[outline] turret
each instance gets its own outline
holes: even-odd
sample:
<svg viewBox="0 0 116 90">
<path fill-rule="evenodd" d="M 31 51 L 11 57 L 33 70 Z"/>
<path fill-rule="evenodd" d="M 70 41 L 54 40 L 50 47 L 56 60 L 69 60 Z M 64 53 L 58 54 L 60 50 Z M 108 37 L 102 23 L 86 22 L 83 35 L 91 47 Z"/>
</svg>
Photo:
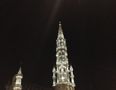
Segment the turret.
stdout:
<svg viewBox="0 0 116 90">
<path fill-rule="evenodd" d="M 23 75 L 21 69 L 21 67 L 18 72 L 15 76 L 14 78 L 15 80 L 14 81 L 13 90 L 22 90 L 22 84 L 21 86 L 22 82 Z"/>
</svg>

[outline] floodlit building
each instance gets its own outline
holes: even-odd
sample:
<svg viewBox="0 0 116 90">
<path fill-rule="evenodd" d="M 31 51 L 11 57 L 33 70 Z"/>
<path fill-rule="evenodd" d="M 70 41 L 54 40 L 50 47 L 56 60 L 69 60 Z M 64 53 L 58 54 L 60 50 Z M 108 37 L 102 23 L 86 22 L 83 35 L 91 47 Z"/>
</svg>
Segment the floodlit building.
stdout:
<svg viewBox="0 0 116 90">
<path fill-rule="evenodd" d="M 56 46 L 56 65 L 57 66 L 53 67 L 53 72 L 52 70 L 53 74 L 53 86 L 55 90 L 75 90 L 75 84 L 74 80 L 73 67 L 69 65 L 68 58 L 67 50 L 66 41 L 64 37 L 62 29 L 61 22 L 59 24 L 58 37 L 57 35 Z"/>
<path fill-rule="evenodd" d="M 68 57 L 67 49 L 66 42 L 66 41 L 64 37 L 62 28 L 61 23 L 60 21 L 59 23 L 59 27 L 58 34 L 56 42 L 56 63 L 55 68 L 54 66 L 52 71 L 53 73 L 52 79 L 53 77 L 53 88 L 48 88 L 50 89 L 46 88 L 47 89 L 43 88 L 43 89 L 41 87 L 37 86 L 34 85 L 34 88 L 33 85 L 27 85 L 22 86 L 22 81 L 23 75 L 21 69 L 21 67 L 18 72 L 14 77 L 12 83 L 12 85 L 9 85 L 11 86 L 6 89 L 8 90 L 75 90 L 75 84 L 74 79 L 73 68 L 70 64 L 69 66 Z"/>
</svg>

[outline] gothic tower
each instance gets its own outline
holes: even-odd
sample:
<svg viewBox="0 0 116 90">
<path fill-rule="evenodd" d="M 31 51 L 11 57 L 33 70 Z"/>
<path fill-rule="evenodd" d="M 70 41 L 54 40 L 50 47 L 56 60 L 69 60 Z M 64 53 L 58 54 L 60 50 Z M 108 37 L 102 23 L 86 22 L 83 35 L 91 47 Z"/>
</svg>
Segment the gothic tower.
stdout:
<svg viewBox="0 0 116 90">
<path fill-rule="evenodd" d="M 56 65 L 57 66 L 53 67 L 53 72 L 52 70 L 53 74 L 53 86 L 55 89 L 56 90 L 75 90 L 74 76 L 73 71 L 73 67 L 71 66 L 69 66 L 68 57 L 67 50 L 66 41 L 64 37 L 62 29 L 61 22 L 59 22 L 59 27 L 58 34 L 56 42 Z"/>
<path fill-rule="evenodd" d="M 12 82 L 13 86 L 12 84 L 12 90 L 22 90 L 22 87 L 21 82 L 23 77 L 21 69 L 21 67 L 18 72 L 13 79 L 13 84 Z"/>
</svg>

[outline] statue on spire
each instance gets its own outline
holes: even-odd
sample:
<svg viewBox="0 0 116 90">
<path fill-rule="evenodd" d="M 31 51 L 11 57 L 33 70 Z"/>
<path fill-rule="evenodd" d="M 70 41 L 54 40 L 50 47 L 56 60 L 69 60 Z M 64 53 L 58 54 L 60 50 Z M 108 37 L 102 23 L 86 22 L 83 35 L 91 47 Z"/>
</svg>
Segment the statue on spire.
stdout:
<svg viewBox="0 0 116 90">
<path fill-rule="evenodd" d="M 67 52 L 66 40 L 65 40 L 62 28 L 61 22 L 59 22 L 59 27 L 58 34 L 56 42 L 56 67 L 53 68 L 53 86 L 57 87 L 55 86 L 59 85 L 63 85 L 70 86 L 73 88 L 75 87 L 74 79 L 73 70 L 72 66 L 71 65 L 69 69 L 68 55 Z M 67 89 L 61 89 L 63 90 L 67 90 Z M 73 90 L 75 89 L 71 89 L 72 90 Z M 68 90 L 71 90 L 69 89 Z"/>
</svg>

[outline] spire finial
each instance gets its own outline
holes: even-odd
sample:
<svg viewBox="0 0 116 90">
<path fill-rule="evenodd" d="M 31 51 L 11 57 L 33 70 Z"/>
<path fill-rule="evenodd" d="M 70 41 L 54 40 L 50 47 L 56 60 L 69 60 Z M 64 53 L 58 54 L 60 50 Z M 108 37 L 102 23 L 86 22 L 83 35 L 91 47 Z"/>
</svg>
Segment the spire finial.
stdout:
<svg viewBox="0 0 116 90">
<path fill-rule="evenodd" d="M 54 66 L 52 72 L 55 72 L 55 68 Z"/>
<path fill-rule="evenodd" d="M 60 20 L 59 23 L 59 31 L 62 32 L 62 25 Z"/>
<path fill-rule="evenodd" d="M 59 21 L 59 25 L 58 36 L 57 38 L 59 38 L 59 37 L 64 39 L 64 34 L 63 33 L 61 21 Z"/>
<path fill-rule="evenodd" d="M 59 25 L 61 25 L 61 21 L 59 21 Z"/>
<path fill-rule="evenodd" d="M 20 66 L 18 73 L 18 74 L 22 74 L 22 70 Z"/>
</svg>

